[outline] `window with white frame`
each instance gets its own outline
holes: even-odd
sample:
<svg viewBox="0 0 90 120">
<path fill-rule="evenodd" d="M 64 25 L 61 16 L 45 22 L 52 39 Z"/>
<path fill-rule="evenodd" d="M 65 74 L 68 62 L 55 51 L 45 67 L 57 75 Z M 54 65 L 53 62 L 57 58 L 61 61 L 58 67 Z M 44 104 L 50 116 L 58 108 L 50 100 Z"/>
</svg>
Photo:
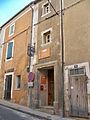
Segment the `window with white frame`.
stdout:
<svg viewBox="0 0 90 120">
<path fill-rule="evenodd" d="M 15 89 L 20 89 L 21 85 L 21 75 L 16 75 L 16 84 Z"/>
<path fill-rule="evenodd" d="M 43 5 L 42 6 L 42 16 L 47 14 L 50 13 L 50 4 L 51 3 L 47 2 Z"/>
<path fill-rule="evenodd" d="M 15 24 L 12 24 L 10 27 L 9 32 L 9 36 L 13 35 L 15 30 Z"/>
<path fill-rule="evenodd" d="M 42 33 L 42 44 L 47 44 L 51 42 L 51 30 L 48 30 Z"/>
<path fill-rule="evenodd" d="M 10 41 L 7 45 L 7 50 L 6 59 L 8 60 L 12 58 L 13 56 L 13 48 L 14 44 L 13 46 L 14 42 L 15 41 Z"/>
<path fill-rule="evenodd" d="M 85 75 L 85 67 L 81 67 L 83 68 L 74 68 L 69 70 L 69 74 L 72 76 L 75 75 L 73 76 L 78 75 Z"/>
</svg>

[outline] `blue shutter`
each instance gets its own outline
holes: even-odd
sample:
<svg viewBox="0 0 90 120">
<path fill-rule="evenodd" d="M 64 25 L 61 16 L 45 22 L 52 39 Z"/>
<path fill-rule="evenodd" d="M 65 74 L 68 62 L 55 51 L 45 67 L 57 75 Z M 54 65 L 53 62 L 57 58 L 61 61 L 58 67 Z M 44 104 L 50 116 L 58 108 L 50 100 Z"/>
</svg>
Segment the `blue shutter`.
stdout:
<svg viewBox="0 0 90 120">
<path fill-rule="evenodd" d="M 8 59 L 10 59 L 12 56 L 13 42 L 10 42 L 8 45 L 7 58 Z"/>
</svg>

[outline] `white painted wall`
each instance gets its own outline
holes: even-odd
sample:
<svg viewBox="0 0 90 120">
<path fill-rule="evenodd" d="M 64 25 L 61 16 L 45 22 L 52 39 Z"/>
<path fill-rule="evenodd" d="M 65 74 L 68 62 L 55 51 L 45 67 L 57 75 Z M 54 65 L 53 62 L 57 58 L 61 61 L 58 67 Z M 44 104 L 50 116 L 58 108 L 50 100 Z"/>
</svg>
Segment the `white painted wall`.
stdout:
<svg viewBox="0 0 90 120">
<path fill-rule="evenodd" d="M 0 69 L 1 67 L 2 58 L 3 50 L 3 46 L 5 34 L 5 28 L 2 28 L 0 34 Z"/>
<path fill-rule="evenodd" d="M 37 47 L 37 25 L 34 24 L 38 23 L 38 4 L 37 4 L 32 7 L 33 9 L 33 19 L 32 32 L 32 47 L 34 44 L 35 42 L 35 51 L 36 53 Z M 35 53 L 34 56 L 35 57 L 31 57 L 31 62 L 30 69 L 31 73 L 33 70 L 33 66 L 36 62 L 37 61 L 37 57 Z"/>
</svg>

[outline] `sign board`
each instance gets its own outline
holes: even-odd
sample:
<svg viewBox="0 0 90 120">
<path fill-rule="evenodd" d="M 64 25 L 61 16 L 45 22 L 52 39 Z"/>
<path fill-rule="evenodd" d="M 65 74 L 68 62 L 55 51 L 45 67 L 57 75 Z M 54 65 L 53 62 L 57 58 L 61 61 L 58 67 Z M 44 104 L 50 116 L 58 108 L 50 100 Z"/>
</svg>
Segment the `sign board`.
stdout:
<svg viewBox="0 0 90 120">
<path fill-rule="evenodd" d="M 34 86 L 34 82 L 28 82 L 28 87 L 33 87 Z"/>
<path fill-rule="evenodd" d="M 30 72 L 28 76 L 28 80 L 29 82 L 34 80 L 35 78 L 35 74 L 32 72 Z"/>
<path fill-rule="evenodd" d="M 43 75 L 41 77 L 41 84 L 46 84 L 46 77 L 47 76 Z"/>
<path fill-rule="evenodd" d="M 51 49 L 50 48 L 46 48 L 46 49 L 41 50 L 38 55 L 39 59 L 47 58 L 50 57 L 51 53 Z"/>
</svg>

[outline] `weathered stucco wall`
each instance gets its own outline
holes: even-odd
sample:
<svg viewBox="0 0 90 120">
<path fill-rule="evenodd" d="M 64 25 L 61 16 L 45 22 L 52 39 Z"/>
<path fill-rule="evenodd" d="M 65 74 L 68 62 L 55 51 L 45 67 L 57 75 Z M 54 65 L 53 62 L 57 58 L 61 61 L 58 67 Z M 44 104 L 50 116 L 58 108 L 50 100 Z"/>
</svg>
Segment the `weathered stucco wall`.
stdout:
<svg viewBox="0 0 90 120">
<path fill-rule="evenodd" d="M 27 91 L 28 93 L 27 84 L 28 79 L 27 66 L 29 65 L 28 62 L 29 59 L 27 55 L 27 49 L 28 43 L 30 43 L 31 30 L 32 18 L 32 13 L 31 8 L 29 8 L 25 10 L 17 16 L 11 21 L 5 25 L 5 36 L 3 48 L 2 65 L 2 73 L 3 71 L 2 78 L 4 83 L 4 77 L 5 73 L 9 73 L 7 72 L 13 69 L 14 74 L 13 79 L 14 77 L 13 82 L 13 86 L 12 97 L 12 101 L 13 101 L 20 104 L 25 105 L 27 105 L 28 99 L 28 95 Z M 6 57 L 7 45 L 8 42 L 12 40 L 14 40 L 14 43 L 13 56 L 12 60 L 8 61 L 6 61 Z M 21 75 L 21 87 L 18 91 L 15 87 L 16 81 L 15 83 L 16 75 Z M 15 23 L 15 31 L 13 35 L 11 36 L 9 36 L 9 28 L 12 23 Z M 4 88 L 4 85 L 3 86 Z"/>
<path fill-rule="evenodd" d="M 89 15 L 90 7 L 90 0 L 79 0 L 79 2 L 78 2 L 72 6 L 66 9 L 65 8 L 64 15 L 64 33 L 65 37 L 64 35 L 65 43 L 65 66 L 76 64 L 87 62 L 89 63 L 89 68 L 90 66 L 90 26 L 89 28 L 90 24 L 90 13 Z M 87 86 L 88 92 L 87 90 L 88 96 L 88 109 L 90 113 L 90 88 L 89 90 L 90 86 L 90 73 L 89 73 Z M 66 94 L 65 97 L 65 99 L 68 99 L 67 97 L 67 95 L 68 97 L 67 90 L 68 84 L 67 79 L 65 79 L 65 87 L 66 91 L 65 94 Z M 66 101 L 67 105 L 66 109 L 68 109 L 68 100 L 67 100 Z M 65 0 L 65 5 L 68 6 L 66 3 L 66 2 Z M 74 1 L 72 0 L 74 4 L 74 2 L 75 0 Z"/>
</svg>

